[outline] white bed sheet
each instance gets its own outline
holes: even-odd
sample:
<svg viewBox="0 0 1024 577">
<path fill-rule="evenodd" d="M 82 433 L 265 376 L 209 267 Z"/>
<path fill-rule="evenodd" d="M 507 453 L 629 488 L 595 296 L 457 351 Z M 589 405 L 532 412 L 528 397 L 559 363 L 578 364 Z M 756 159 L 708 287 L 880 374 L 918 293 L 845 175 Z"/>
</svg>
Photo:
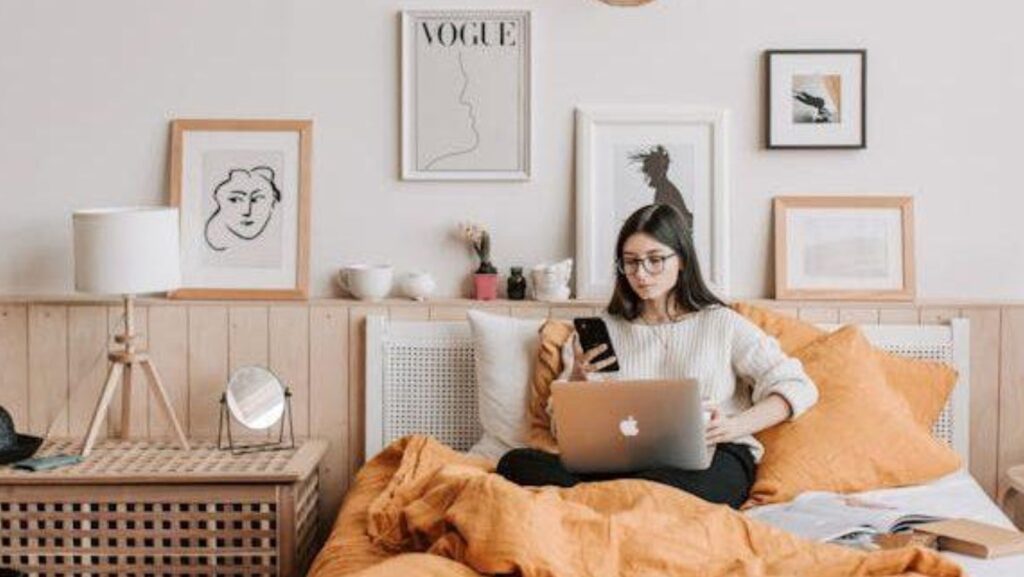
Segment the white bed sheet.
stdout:
<svg viewBox="0 0 1024 577">
<path fill-rule="evenodd" d="M 1013 523 L 989 497 L 968 472 L 964 469 L 924 485 L 864 492 L 859 494 L 877 501 L 899 507 L 912 512 L 948 517 L 966 518 L 1014 529 Z M 985 560 L 952 553 L 943 553 L 963 567 L 967 574 L 976 577 L 1024 577 L 1024 555 L 1012 556 L 997 559 Z M 747 514 L 754 518 L 760 513 L 780 505 L 768 505 L 748 510 Z"/>
</svg>

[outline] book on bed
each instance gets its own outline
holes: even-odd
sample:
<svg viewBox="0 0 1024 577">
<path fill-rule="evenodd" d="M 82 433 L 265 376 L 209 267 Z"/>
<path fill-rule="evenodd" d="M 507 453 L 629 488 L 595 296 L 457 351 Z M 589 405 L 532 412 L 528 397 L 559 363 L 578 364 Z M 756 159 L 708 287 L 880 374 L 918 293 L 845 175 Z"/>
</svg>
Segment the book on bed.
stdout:
<svg viewBox="0 0 1024 577">
<path fill-rule="evenodd" d="M 845 544 L 859 544 L 875 535 L 907 531 L 920 524 L 943 520 L 941 517 L 910 512 L 885 504 L 875 502 L 856 496 L 848 496 L 825 492 L 806 492 L 787 504 L 753 513 L 752 517 L 766 523 L 815 541 Z"/>
</svg>

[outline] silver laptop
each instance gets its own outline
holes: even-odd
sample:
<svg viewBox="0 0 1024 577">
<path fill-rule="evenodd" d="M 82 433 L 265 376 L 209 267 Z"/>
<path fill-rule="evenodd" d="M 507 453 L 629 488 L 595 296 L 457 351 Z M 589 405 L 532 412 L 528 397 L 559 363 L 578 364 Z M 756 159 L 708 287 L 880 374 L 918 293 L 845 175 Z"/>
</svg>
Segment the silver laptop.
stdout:
<svg viewBox="0 0 1024 577">
<path fill-rule="evenodd" d="M 558 444 L 562 463 L 569 471 L 581 473 L 629 472 L 660 467 L 675 467 L 688 470 L 700 470 L 709 468 L 711 453 L 705 443 L 705 426 L 698 383 L 694 380 L 631 380 L 595 382 L 556 382 L 552 384 L 552 399 Z"/>
</svg>

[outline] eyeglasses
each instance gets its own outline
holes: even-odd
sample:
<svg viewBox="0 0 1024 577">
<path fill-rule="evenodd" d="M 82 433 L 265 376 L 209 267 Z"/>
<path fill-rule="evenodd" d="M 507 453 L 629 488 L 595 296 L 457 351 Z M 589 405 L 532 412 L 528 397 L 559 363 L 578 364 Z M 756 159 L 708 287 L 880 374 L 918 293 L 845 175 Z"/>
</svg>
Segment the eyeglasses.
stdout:
<svg viewBox="0 0 1024 577">
<path fill-rule="evenodd" d="M 678 255 L 673 253 L 665 255 L 650 255 L 644 258 L 629 258 L 618 260 L 616 264 L 618 271 L 623 274 L 632 276 L 638 273 L 641 266 L 648 274 L 655 275 L 661 274 L 664 270 L 665 262 Z"/>
</svg>

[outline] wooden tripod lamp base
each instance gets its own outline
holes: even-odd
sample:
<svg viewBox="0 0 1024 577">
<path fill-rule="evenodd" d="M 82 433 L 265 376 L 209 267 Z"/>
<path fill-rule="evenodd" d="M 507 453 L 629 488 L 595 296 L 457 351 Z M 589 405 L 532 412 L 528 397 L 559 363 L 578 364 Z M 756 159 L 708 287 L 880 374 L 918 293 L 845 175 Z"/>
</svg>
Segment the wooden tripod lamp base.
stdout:
<svg viewBox="0 0 1024 577">
<path fill-rule="evenodd" d="M 191 449 L 182 428 L 175 415 L 168 396 L 157 371 L 149 357 L 135 348 L 133 297 L 125 296 L 125 334 L 115 336 L 116 343 L 124 345 L 124 350 L 113 352 L 108 355 L 111 364 L 104 387 L 91 420 L 81 452 L 81 457 L 87 457 L 91 452 L 116 390 L 123 382 L 121 423 L 120 434 L 122 438 L 129 438 L 131 434 L 130 425 L 132 385 L 133 374 L 137 369 L 141 369 L 164 415 L 172 425 L 179 444 L 185 450 Z"/>
<path fill-rule="evenodd" d="M 93 294 L 124 294 L 125 333 L 115 338 L 124 349 L 109 354 L 108 358 L 112 363 L 88 430 L 81 453 L 82 457 L 89 456 L 117 388 L 124 381 L 122 396 L 121 437 L 130 436 L 131 382 L 136 369 L 141 369 L 166 416 L 172 425 L 180 445 L 187 450 L 189 446 L 155 368 L 149 358 L 135 347 L 133 295 L 173 290 L 181 286 L 179 230 L 180 221 L 177 207 L 129 207 L 80 210 L 72 213 L 76 290 Z"/>
</svg>

